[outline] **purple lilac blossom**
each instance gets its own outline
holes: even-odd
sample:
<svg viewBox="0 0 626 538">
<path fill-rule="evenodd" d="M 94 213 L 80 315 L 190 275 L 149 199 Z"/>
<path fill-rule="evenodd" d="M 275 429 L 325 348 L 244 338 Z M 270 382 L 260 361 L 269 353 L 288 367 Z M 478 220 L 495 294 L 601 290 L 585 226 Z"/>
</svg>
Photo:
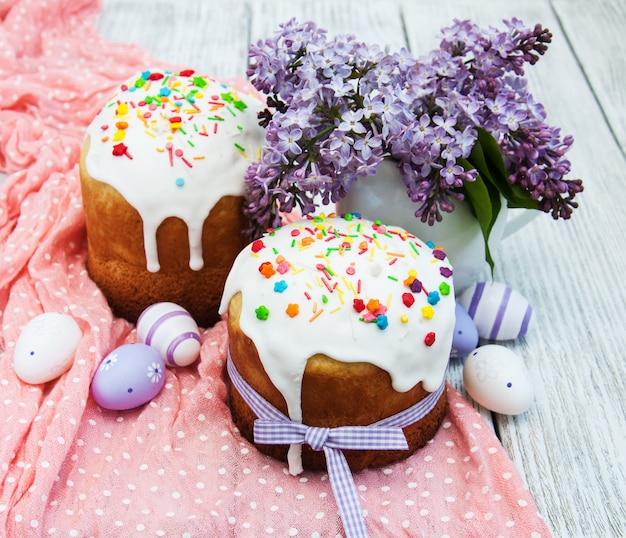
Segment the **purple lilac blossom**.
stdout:
<svg viewBox="0 0 626 538">
<path fill-rule="evenodd" d="M 300 24 L 294 19 L 281 25 L 274 37 L 251 46 L 249 76 L 255 87 L 267 95 L 268 110 L 261 114 L 262 124 L 268 128 L 260 162 L 250 165 L 245 178 L 247 203 L 244 211 L 252 223 L 254 237 L 280 224 L 279 211 L 288 212 L 298 207 L 304 215 L 316 211 L 318 198 L 325 203 L 335 202 L 345 196 L 351 183 L 360 177 L 375 174 L 378 165 L 386 156 L 396 160 L 410 199 L 416 203 L 416 217 L 431 224 L 442 219 L 442 212 L 454 211 L 455 201 L 464 199 L 463 186 L 477 178 L 477 170 L 466 170 L 458 159 L 469 159 L 477 140 L 477 127 L 488 130 L 500 148 L 511 184 L 519 185 L 541 210 L 566 219 L 577 205 L 572 198 L 583 189 L 581 180 L 565 180 L 571 165 L 564 156 L 573 142 L 569 135 L 561 139 L 560 130 L 545 124 L 545 109 L 534 101 L 523 78 L 525 63 L 534 64 L 546 50 L 552 34 L 538 25 L 529 30 L 518 20 L 504 21 L 504 31 L 491 27 L 482 29 L 468 21 L 458 21 L 441 31 L 441 46 L 418 60 L 405 49 L 393 53 L 358 41 L 352 36 L 341 35 L 333 38 L 310 22 Z"/>
</svg>

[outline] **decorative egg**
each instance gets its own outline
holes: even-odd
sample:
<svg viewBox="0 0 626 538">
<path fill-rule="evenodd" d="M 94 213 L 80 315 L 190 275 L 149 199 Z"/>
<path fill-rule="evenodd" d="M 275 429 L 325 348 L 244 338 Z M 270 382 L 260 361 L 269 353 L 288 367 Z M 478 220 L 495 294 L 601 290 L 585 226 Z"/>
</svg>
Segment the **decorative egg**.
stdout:
<svg viewBox="0 0 626 538">
<path fill-rule="evenodd" d="M 528 300 L 516 291 L 499 282 L 481 282 L 471 285 L 457 300 L 473 320 L 477 328 L 480 337 L 494 341 L 507 340 L 523 337 L 527 332 L 533 316 L 533 310 Z"/>
<path fill-rule="evenodd" d="M 452 341 L 451 357 L 463 357 L 475 349 L 478 344 L 479 338 L 478 331 L 474 322 L 463 307 L 457 303 L 455 312 L 456 316 L 454 331 Z"/>
<path fill-rule="evenodd" d="M 165 381 L 165 366 L 160 354 L 156 349 L 141 343 L 124 344 L 114 350 L 102 360 L 92 380 L 91 391 L 94 400 L 103 408 L 113 410 L 126 410 L 141 406 L 154 398 L 161 390 Z"/>
<path fill-rule="evenodd" d="M 76 322 L 71 316 L 62 313 L 51 312 L 38 315 L 28 322 L 20 334 L 15 345 L 14 362 L 15 374 L 23 381 L 30 384 L 42 384 L 57 378 L 69 369 L 73 363 L 75 353 L 82 336 L 81 330 Z"/>
<path fill-rule="evenodd" d="M 177 304 L 169 302 L 161 302 L 153 305 L 144 310 L 137 321 L 137 337 L 139 341 L 157 349 L 167 365 L 184 367 L 194 362 L 199 356 L 201 344 L 198 326 L 189 312 Z"/>
<path fill-rule="evenodd" d="M 508 415 L 515 415 L 525 412 L 530 406 L 534 398 L 534 389 L 530 373 L 523 361 L 517 354 L 505 347 L 495 344 L 490 344 L 478 348 L 471 352 L 464 363 L 463 376 L 465 388 L 474 401 L 486 408 L 495 412 Z"/>
</svg>

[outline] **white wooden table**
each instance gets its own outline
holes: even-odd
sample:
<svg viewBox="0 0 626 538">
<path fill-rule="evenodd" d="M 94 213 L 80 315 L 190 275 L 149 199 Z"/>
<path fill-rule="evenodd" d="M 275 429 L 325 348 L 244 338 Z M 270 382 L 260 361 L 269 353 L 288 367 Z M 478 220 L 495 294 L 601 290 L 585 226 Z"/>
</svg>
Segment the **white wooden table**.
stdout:
<svg viewBox="0 0 626 538">
<path fill-rule="evenodd" d="M 456 18 L 469 18 L 480 25 L 499 24 L 503 18 L 520 17 L 528 26 L 539 22 L 553 31 L 553 42 L 545 58 L 527 71 L 535 98 L 546 106 L 549 122 L 574 136 L 576 142 L 570 153 L 574 177 L 584 178 L 585 192 L 579 196 L 580 206 L 570 222 L 554 222 L 545 214 L 505 241 L 497 255 L 496 277 L 528 297 L 536 309 L 536 326 L 525 339 L 508 345 L 525 358 L 536 383 L 536 402 L 526 414 L 513 417 L 485 414 L 523 476 L 555 536 L 570 537 L 626 536 L 626 328 L 626 297 L 623 282 L 626 277 L 626 254 L 624 248 L 626 189 L 626 46 L 622 42 L 626 27 L 626 0 L 473 0 L 395 0 L 252 0 L 227 2 L 183 0 L 105 0 L 98 27 L 101 34 L 115 41 L 132 41 L 152 51 L 159 60 L 188 65 L 213 76 L 244 76 L 249 42 L 271 35 L 280 23 L 295 15 L 301 22 L 312 20 L 332 33 L 353 33 L 360 39 L 397 48 L 405 45 L 417 55 L 436 47 L 438 30 Z M 450 380 L 462 391 L 461 364 L 453 364 Z"/>
</svg>

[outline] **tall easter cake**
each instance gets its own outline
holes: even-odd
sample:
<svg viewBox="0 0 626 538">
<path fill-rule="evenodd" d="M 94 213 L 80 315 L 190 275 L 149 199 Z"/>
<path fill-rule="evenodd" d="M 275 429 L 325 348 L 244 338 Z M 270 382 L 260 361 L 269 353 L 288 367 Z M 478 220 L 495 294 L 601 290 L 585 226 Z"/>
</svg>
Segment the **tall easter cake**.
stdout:
<svg viewBox="0 0 626 538">
<path fill-rule="evenodd" d="M 220 319 L 217 311 L 224 282 L 234 259 L 246 242 L 242 232 L 246 225 L 242 212 L 244 174 L 252 159 L 256 158 L 264 139 L 264 131 L 258 124 L 257 113 L 264 107 L 257 98 L 190 70 L 178 72 L 153 70 L 144 72 L 121 84 L 87 129 L 80 165 L 80 172 L 88 242 L 88 272 L 105 294 L 114 313 L 133 321 L 151 304 L 163 301 L 174 302 L 186 308 L 201 326 L 208 326 Z"/>
<path fill-rule="evenodd" d="M 434 437 L 446 411 L 445 377 L 455 322 L 455 302 L 451 267 L 443 250 L 427 245 L 403 229 L 365 220 L 349 213 L 344 217 L 317 217 L 283 225 L 247 246 L 238 256 L 227 279 L 219 311 L 228 313 L 231 364 L 253 391 L 294 422 L 317 427 L 366 426 L 404 411 L 429 397 L 433 401 L 423 418 L 403 428 L 409 450 L 348 450 L 345 455 L 352 470 L 380 466 L 405 457 Z M 303 468 L 324 469 L 324 454 L 307 445 L 257 444 L 258 449 L 276 458 L 287 460 L 294 475 Z M 234 421 L 244 437 L 254 443 L 255 414 L 230 377 L 230 406 Z"/>
</svg>

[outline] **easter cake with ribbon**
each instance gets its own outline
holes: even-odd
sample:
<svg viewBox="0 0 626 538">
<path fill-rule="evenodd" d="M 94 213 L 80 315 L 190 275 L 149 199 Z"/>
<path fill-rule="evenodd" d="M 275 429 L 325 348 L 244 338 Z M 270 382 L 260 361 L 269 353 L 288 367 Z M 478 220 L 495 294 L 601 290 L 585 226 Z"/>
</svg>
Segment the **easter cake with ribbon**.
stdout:
<svg viewBox="0 0 626 538">
<path fill-rule="evenodd" d="M 225 285 L 220 311 L 228 314 L 230 405 L 233 418 L 241 433 L 261 451 L 288 462 L 291 474 L 298 474 L 303 468 L 320 469 L 328 467 L 328 447 L 346 449 L 345 456 L 351 470 L 380 466 L 407 457 L 434 437 L 446 411 L 445 375 L 452 343 L 456 309 L 451 267 L 444 251 L 425 243 L 404 229 L 362 219 L 349 213 L 343 217 L 316 217 L 285 224 L 248 245 L 237 257 Z"/>
<path fill-rule="evenodd" d="M 264 141 L 264 131 L 258 124 L 257 114 L 264 106 L 257 97 L 190 70 L 175 72 L 151 70 L 141 73 L 122 83 L 88 127 L 80 162 L 81 183 L 88 241 L 88 272 L 105 294 L 115 314 L 135 322 L 142 311 L 153 303 L 170 301 L 185 307 L 201 326 L 210 326 L 219 319 L 217 310 L 225 279 L 234 259 L 246 243 L 242 232 L 246 225 L 242 212 L 244 175 Z"/>
</svg>

